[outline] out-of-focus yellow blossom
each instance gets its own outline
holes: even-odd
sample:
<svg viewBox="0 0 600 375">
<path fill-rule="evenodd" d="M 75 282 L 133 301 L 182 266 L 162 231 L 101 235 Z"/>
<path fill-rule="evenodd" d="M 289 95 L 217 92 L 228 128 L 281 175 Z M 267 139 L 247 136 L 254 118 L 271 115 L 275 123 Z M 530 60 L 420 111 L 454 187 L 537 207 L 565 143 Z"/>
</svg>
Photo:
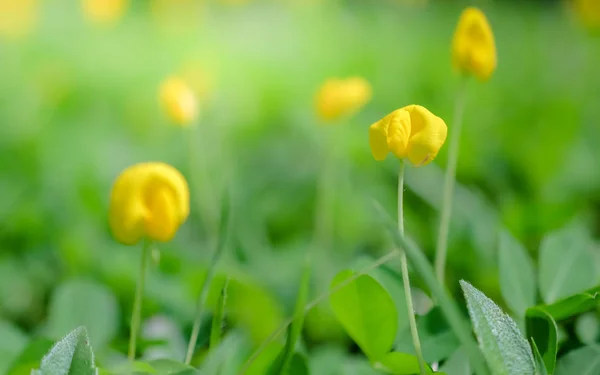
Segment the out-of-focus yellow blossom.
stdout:
<svg viewBox="0 0 600 375">
<path fill-rule="evenodd" d="M 170 77 L 162 83 L 159 92 L 160 101 L 164 110 L 173 123 L 182 126 L 188 126 L 197 119 L 199 110 L 197 98 L 194 92 L 183 79 L 176 77 Z"/>
<path fill-rule="evenodd" d="M 29 34 L 35 26 L 37 22 L 39 10 L 39 0 L 0 0 L 0 38 L 13 39 L 17 39 L 25 36 Z"/>
<path fill-rule="evenodd" d="M 167 164 L 159 162 L 148 162 L 134 165 L 124 170 L 115 181 L 111 194 L 110 201 L 109 224 L 115 238 L 122 243 L 128 245 L 134 245 L 144 237 L 156 241 L 166 242 L 173 238 L 178 229 L 187 218 L 189 214 L 189 189 L 186 181 L 179 171 Z"/>
<path fill-rule="evenodd" d="M 316 98 L 316 110 L 319 117 L 325 121 L 334 121 L 346 116 L 351 115 L 356 112 L 370 100 L 372 95 L 372 90 L 370 84 L 364 79 L 360 77 L 352 77 L 345 79 L 329 79 L 323 84 L 317 93 Z"/>
<path fill-rule="evenodd" d="M 487 80 L 496 68 L 497 62 L 495 42 L 492 30 L 487 19 L 482 11 L 473 7 L 469 7 L 462 12 L 455 32 L 452 44 L 452 57 L 454 66 L 463 74 L 472 74 L 481 80 Z"/>
<path fill-rule="evenodd" d="M 597 31 L 600 30 L 600 0 L 572 0 L 573 9 L 578 17 L 585 27 L 593 31 Z"/>
<path fill-rule="evenodd" d="M 91 22 L 99 24 L 111 24 L 121 19 L 129 5 L 129 0 L 83 0 L 83 11 L 85 15 Z"/>
<path fill-rule="evenodd" d="M 374 158 L 379 161 L 384 160 L 390 151 L 400 159 L 408 158 L 411 163 L 416 166 L 422 166 L 431 162 L 437 155 L 447 136 L 447 127 L 444 121 L 422 106 L 416 105 L 410 105 L 394 111 L 370 126 L 369 135 L 370 147 Z"/>
</svg>

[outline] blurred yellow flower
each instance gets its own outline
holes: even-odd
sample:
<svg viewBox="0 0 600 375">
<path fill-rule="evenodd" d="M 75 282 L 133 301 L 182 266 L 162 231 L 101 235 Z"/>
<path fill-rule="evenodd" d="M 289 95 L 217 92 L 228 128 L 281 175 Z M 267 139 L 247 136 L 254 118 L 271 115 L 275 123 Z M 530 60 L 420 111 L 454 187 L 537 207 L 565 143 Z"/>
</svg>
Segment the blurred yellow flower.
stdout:
<svg viewBox="0 0 600 375">
<path fill-rule="evenodd" d="M 186 181 L 179 171 L 167 164 L 159 162 L 148 162 L 134 165 L 124 170 L 117 178 L 113 186 L 110 199 L 109 224 L 115 238 L 122 243 L 128 245 L 134 245 L 145 237 L 151 240 L 166 242 L 173 238 L 178 229 L 187 218 L 189 214 L 189 189 Z"/>
<path fill-rule="evenodd" d="M 172 122 L 181 126 L 188 126 L 197 119 L 199 110 L 197 98 L 194 92 L 190 87 L 183 79 L 176 77 L 170 77 L 161 84 L 159 92 L 159 98 L 162 106 L 165 112 Z"/>
<path fill-rule="evenodd" d="M 321 87 L 317 93 L 316 98 L 316 110 L 319 117 L 325 121 L 334 121 L 346 116 L 352 115 L 367 103 L 371 99 L 372 93 L 370 84 L 364 79 L 360 77 L 351 77 L 346 79 L 328 79 Z"/>
<path fill-rule="evenodd" d="M 600 29 L 600 0 L 573 0 L 572 3 L 574 11 L 585 27 L 591 30 L 596 30 Z"/>
<path fill-rule="evenodd" d="M 422 166 L 431 162 L 437 155 L 447 136 L 447 127 L 444 121 L 422 106 L 416 105 L 410 105 L 394 111 L 370 126 L 369 133 L 370 147 L 374 158 L 379 161 L 384 160 L 390 151 L 400 159 L 408 158 L 411 163 L 416 166 Z"/>
<path fill-rule="evenodd" d="M 497 63 L 496 50 L 493 33 L 487 19 L 482 11 L 473 7 L 469 7 L 464 10 L 461 15 L 455 32 L 452 44 L 452 55 L 453 63 L 458 70 L 463 74 L 472 74 L 481 80 L 487 80 L 495 70 Z"/>
<path fill-rule="evenodd" d="M 39 0 L 0 0 L 0 38 L 14 39 L 23 37 L 30 33 L 37 23 L 39 8 Z"/>
<path fill-rule="evenodd" d="M 123 16 L 129 5 L 129 0 L 83 0 L 83 10 L 85 15 L 91 22 L 99 24 L 110 24 L 116 22 Z"/>
</svg>

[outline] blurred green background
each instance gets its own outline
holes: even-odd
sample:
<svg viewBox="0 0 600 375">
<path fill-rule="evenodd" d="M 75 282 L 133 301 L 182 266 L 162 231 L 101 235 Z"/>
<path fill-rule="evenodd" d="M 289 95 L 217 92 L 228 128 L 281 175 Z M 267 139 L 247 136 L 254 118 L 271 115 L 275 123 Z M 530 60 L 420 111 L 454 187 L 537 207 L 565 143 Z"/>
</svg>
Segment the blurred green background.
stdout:
<svg viewBox="0 0 600 375">
<path fill-rule="evenodd" d="M 466 2 L 434 1 L 266 1 L 131 0 L 122 16 L 106 23 L 87 17 L 79 0 L 0 1 L 0 320 L 0 373 L 7 371 L 22 349 L 38 337 L 57 339 L 79 324 L 87 324 L 99 361 L 108 363 L 126 349 L 132 301 L 141 248 L 122 246 L 112 239 L 107 223 L 108 198 L 113 180 L 123 168 L 140 161 L 159 160 L 175 165 L 191 181 L 192 215 L 171 243 L 157 245 L 161 257 L 150 270 L 144 304 L 144 356 L 166 355 L 182 359 L 198 293 L 212 252 L 200 196 L 219 204 L 219 197 L 231 196 L 233 221 L 225 257 L 219 266 L 218 284 L 229 274 L 233 279 L 230 329 L 239 329 L 257 344 L 291 313 L 301 272 L 301 259 L 313 245 L 317 184 L 329 151 L 335 157 L 329 174 L 335 193 L 330 203 L 333 221 L 330 245 L 317 250 L 312 296 L 325 291 L 334 275 L 345 267 L 360 267 L 391 249 L 388 239 L 371 209 L 374 198 L 395 214 L 397 159 L 377 164 L 369 154 L 367 126 L 393 110 L 409 104 L 421 104 L 447 121 L 450 131 L 458 77 L 450 65 L 450 44 L 456 22 Z M 501 304 L 496 265 L 497 234 L 505 227 L 524 243 L 534 258 L 542 235 L 574 221 L 583 222 L 593 236 L 600 231 L 600 123 L 600 42 L 583 28 L 563 2 L 498 2 L 481 0 L 470 3 L 484 10 L 493 28 L 498 50 L 498 68 L 489 83 L 469 82 L 457 175 L 458 182 L 449 242 L 448 285 L 456 293 L 459 279 L 467 279 Z M 407 170 L 406 230 L 433 259 L 447 147 L 433 164 Z M 356 117 L 334 126 L 321 126 L 314 112 L 314 94 L 325 78 L 363 75 L 373 85 L 373 99 Z M 194 130 L 173 127 L 161 112 L 157 99 L 160 82 L 173 73 L 189 79 L 201 99 L 201 121 Z M 326 304 L 308 317 L 305 335 L 307 346 L 317 351 L 325 345 L 351 346 L 332 320 Z M 191 177 L 191 165 L 204 171 Z M 423 287 L 416 274 L 414 284 Z"/>
</svg>

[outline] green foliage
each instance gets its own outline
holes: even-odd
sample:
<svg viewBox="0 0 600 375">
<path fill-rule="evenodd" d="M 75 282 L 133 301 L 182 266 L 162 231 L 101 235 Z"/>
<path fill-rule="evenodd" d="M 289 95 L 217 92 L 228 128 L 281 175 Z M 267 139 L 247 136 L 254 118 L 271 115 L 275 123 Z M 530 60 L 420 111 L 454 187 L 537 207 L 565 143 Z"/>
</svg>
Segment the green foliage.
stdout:
<svg viewBox="0 0 600 375">
<path fill-rule="evenodd" d="M 537 346 L 535 340 L 532 339 L 531 342 L 532 349 L 534 354 L 536 370 L 536 375 L 547 375 L 551 374 L 551 372 L 549 373 L 546 367 L 546 365 L 542 356 L 539 351 Z"/>
<path fill-rule="evenodd" d="M 94 345 L 98 348 L 103 348 L 116 336 L 120 315 L 116 299 L 110 290 L 103 285 L 91 281 L 77 280 L 70 280 L 60 285 L 55 291 L 50 303 L 47 330 L 49 337 L 57 339 L 79 326 L 85 326 Z"/>
<path fill-rule="evenodd" d="M 500 234 L 498 257 L 499 276 L 501 291 L 504 299 L 513 312 L 519 316 L 524 316 L 526 309 L 536 303 L 536 284 L 535 271 L 531 260 L 524 246 L 507 232 L 503 230 Z"/>
<path fill-rule="evenodd" d="M 554 375 L 597 375 L 600 368 L 600 346 L 595 345 L 593 346 L 585 346 L 570 352 L 560 359 L 555 372 Z"/>
<path fill-rule="evenodd" d="M 557 327 L 556 323 L 550 314 L 541 307 L 532 307 L 527 310 L 526 315 L 526 334 L 529 339 L 535 342 L 536 346 L 536 349 L 542 357 L 545 364 L 545 367 L 550 374 L 554 372 L 558 347 Z"/>
<path fill-rule="evenodd" d="M 561 321 L 571 317 L 593 309 L 600 304 L 600 298 L 598 293 L 600 286 L 583 293 L 579 293 L 565 298 L 548 305 L 541 306 L 557 321 Z"/>
<path fill-rule="evenodd" d="M 522 336 L 514 321 L 506 314 L 491 300 L 481 292 L 465 281 L 461 281 L 460 284 L 466 299 L 470 317 L 482 351 L 494 375 L 533 375 L 535 371 L 534 361 L 530 346 Z"/>
<path fill-rule="evenodd" d="M 576 319 L 575 324 L 575 331 L 578 339 L 583 343 L 591 345 L 595 343 L 598 339 L 600 332 L 600 325 L 598 321 L 598 317 L 596 313 L 592 312 L 583 314 Z"/>
<path fill-rule="evenodd" d="M 389 352 L 374 363 L 375 368 L 387 374 L 402 375 L 408 375 L 417 374 L 420 372 L 418 360 L 416 356 L 409 354 L 397 352 Z M 433 374 L 433 371 L 429 368 L 427 368 L 427 374 Z"/>
<path fill-rule="evenodd" d="M 0 343 L 0 374 L 6 374 L 12 362 L 21 352 L 26 346 L 28 342 L 28 337 L 19 329 L 9 322 L 0 320 Z"/>
<path fill-rule="evenodd" d="M 466 375 L 471 373 L 468 358 L 465 352 L 462 348 L 459 348 L 444 362 L 439 371 L 444 372 L 448 375 Z"/>
<path fill-rule="evenodd" d="M 85 327 L 78 327 L 55 344 L 47 355 L 42 359 L 39 370 L 33 370 L 31 375 L 96 375 L 97 369 L 94 363 L 94 356 Z"/>
<path fill-rule="evenodd" d="M 355 278 L 354 272 L 349 270 L 339 272 L 331 283 L 331 291 L 343 283 L 348 283 L 338 291 L 330 295 L 330 303 L 337 318 L 348 333 L 364 352 L 372 361 L 377 360 L 389 352 L 393 345 L 397 330 L 396 308 L 393 301 L 386 290 L 369 275 L 361 275 Z"/>
<path fill-rule="evenodd" d="M 539 262 L 539 282 L 541 294 L 545 303 L 553 303 L 560 299 L 585 290 L 597 284 L 598 280 L 594 256 L 591 251 L 591 243 L 585 231 L 578 227 L 565 227 L 564 229 L 551 233 L 544 238 L 540 247 Z"/>
<path fill-rule="evenodd" d="M 53 341 L 46 339 L 38 339 L 32 341 L 27 345 L 16 359 L 12 363 L 6 375 L 30 375 L 31 369 L 39 367 L 42 358 L 52 347 L 55 343 Z"/>
</svg>

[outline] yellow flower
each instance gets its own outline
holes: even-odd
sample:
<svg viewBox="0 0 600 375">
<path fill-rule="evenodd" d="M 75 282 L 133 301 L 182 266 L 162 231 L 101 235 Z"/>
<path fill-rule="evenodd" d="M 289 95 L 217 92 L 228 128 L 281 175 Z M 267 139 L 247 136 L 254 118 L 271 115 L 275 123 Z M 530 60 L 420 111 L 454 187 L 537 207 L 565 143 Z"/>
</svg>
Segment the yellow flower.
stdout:
<svg viewBox="0 0 600 375">
<path fill-rule="evenodd" d="M 123 16 L 129 5 L 129 0 L 83 0 L 83 11 L 85 15 L 91 22 L 99 24 L 110 24 L 116 22 Z"/>
<path fill-rule="evenodd" d="M 176 124 L 182 126 L 188 126 L 197 119 L 199 110 L 196 96 L 194 92 L 185 81 L 177 77 L 171 77 L 162 83 L 159 91 L 160 101 L 168 117 Z"/>
<path fill-rule="evenodd" d="M 369 127 L 369 135 L 370 147 L 374 158 L 379 161 L 384 160 L 390 151 L 400 159 L 408 158 L 411 163 L 416 166 L 422 166 L 431 162 L 437 155 L 447 136 L 447 127 L 444 121 L 422 106 L 416 105 L 410 105 L 394 111 Z"/>
<path fill-rule="evenodd" d="M 492 30 L 483 12 L 477 8 L 469 7 L 462 12 L 454 36 L 452 44 L 452 53 L 453 63 L 458 70 L 464 74 L 472 74 L 481 80 L 487 80 L 495 70 L 497 64 L 496 49 Z"/>
<path fill-rule="evenodd" d="M 368 102 L 371 98 L 372 92 L 370 84 L 364 79 L 360 77 L 353 77 L 345 79 L 329 79 L 320 88 L 316 96 L 316 110 L 319 117 L 325 121 L 333 121 L 352 114 L 356 112 Z"/>
<path fill-rule="evenodd" d="M 600 29 L 600 0 L 572 0 L 574 11 L 585 27 L 591 30 L 596 30 Z"/>
<path fill-rule="evenodd" d="M 109 224 L 115 238 L 126 245 L 134 245 L 145 237 L 152 240 L 166 242 L 173 238 L 178 229 L 189 216 L 189 189 L 186 181 L 179 171 L 167 164 L 158 162 L 148 162 L 134 165 L 124 170 L 118 177 L 113 186 L 110 199 Z"/>
<path fill-rule="evenodd" d="M 30 33 L 35 26 L 37 21 L 39 8 L 39 0 L 0 0 L 0 38 L 15 39 L 25 36 Z"/>
</svg>

